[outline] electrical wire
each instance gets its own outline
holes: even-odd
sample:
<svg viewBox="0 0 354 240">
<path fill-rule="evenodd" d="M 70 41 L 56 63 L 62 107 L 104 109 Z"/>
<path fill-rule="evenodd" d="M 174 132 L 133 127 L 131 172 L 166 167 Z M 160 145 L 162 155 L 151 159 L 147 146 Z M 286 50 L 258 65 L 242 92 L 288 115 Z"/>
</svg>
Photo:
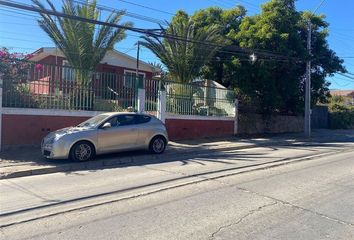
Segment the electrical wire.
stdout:
<svg viewBox="0 0 354 240">
<path fill-rule="evenodd" d="M 322 0 L 312 12 L 312 14 L 315 14 L 317 11 L 323 4 L 325 0 Z"/>
<path fill-rule="evenodd" d="M 337 74 L 338 74 L 347 78 L 354 80 L 354 77 L 346 75 L 346 74 L 338 72 Z"/>
<path fill-rule="evenodd" d="M 156 33 L 156 30 L 137 28 L 104 22 L 80 17 L 46 9 L 41 9 L 28 5 L 17 3 L 13 1 L 6 1 L 0 0 L 0 5 L 3 5 L 16 8 L 17 9 L 21 9 L 36 12 L 43 14 L 54 15 L 52 16 L 67 18 L 75 20 L 80 21 L 86 22 L 94 24 L 120 28 L 131 31 L 140 33 L 148 36 L 159 37 L 177 40 L 187 42 L 202 44 L 207 47 L 217 47 L 221 48 L 225 46 L 222 45 L 213 43 L 214 42 L 200 41 L 192 39 L 187 39 L 184 37 L 168 34 L 164 32 Z M 265 56 L 269 57 L 283 59 L 281 60 L 288 59 L 295 59 L 299 60 L 299 59 L 281 55 L 278 53 L 270 53 L 266 51 L 254 49 L 246 49 L 236 46 L 232 46 L 232 51 L 228 50 L 231 53 L 237 53 L 242 52 L 250 54 L 251 53 L 257 53 L 257 55 Z"/>
<path fill-rule="evenodd" d="M 138 14 L 123 10 L 120 10 L 100 4 L 96 4 L 97 9 L 110 12 L 113 13 L 119 13 L 124 15 L 128 17 L 130 17 L 141 20 L 149 22 L 154 23 L 161 25 L 168 25 L 166 21 L 150 17 L 139 14 Z M 78 0 L 74 0 L 72 1 L 82 5 L 88 5 L 86 1 Z"/>
<path fill-rule="evenodd" d="M 139 4 L 132 2 L 124 0 L 118 0 L 118 1 L 126 3 L 132 5 L 147 9 L 158 12 L 174 16 L 175 14 L 169 12 L 154 8 L 150 7 L 140 4 Z"/>
</svg>

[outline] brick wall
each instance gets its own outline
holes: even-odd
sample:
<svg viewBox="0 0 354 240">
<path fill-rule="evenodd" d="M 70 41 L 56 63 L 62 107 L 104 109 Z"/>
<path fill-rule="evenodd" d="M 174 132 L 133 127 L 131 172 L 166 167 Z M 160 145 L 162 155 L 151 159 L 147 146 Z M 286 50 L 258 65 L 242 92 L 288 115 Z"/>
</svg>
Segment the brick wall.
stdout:
<svg viewBox="0 0 354 240">
<path fill-rule="evenodd" d="M 41 143 L 42 138 L 50 132 L 65 127 L 74 126 L 88 119 L 90 117 L 77 117 L 55 116 L 49 116 L 27 115 L 17 115 L 3 114 L 2 119 L 2 143 L 4 146 L 17 145 L 37 145 Z"/>
</svg>

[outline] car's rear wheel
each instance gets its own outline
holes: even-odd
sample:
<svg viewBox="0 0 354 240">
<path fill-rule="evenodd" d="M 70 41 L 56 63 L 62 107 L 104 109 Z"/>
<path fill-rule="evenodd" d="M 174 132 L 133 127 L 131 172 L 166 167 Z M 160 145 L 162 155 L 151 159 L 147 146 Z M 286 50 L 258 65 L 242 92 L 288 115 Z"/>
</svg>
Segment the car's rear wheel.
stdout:
<svg viewBox="0 0 354 240">
<path fill-rule="evenodd" d="M 166 139 L 162 136 L 156 136 L 150 141 L 149 148 L 150 152 L 154 153 L 155 154 L 160 154 L 164 152 L 166 147 Z"/>
<path fill-rule="evenodd" d="M 88 161 L 92 159 L 95 155 L 95 149 L 93 145 L 89 142 L 85 141 L 81 141 L 81 142 L 76 143 L 72 148 L 70 152 L 70 158 L 75 161 Z"/>
</svg>

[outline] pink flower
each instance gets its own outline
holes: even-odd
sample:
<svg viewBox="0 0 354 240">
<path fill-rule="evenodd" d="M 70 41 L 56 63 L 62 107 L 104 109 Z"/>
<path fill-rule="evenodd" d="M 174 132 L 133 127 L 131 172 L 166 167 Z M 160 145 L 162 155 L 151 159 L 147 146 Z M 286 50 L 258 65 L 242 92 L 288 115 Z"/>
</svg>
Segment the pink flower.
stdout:
<svg viewBox="0 0 354 240">
<path fill-rule="evenodd" d="M 0 50 L 0 57 L 6 57 L 7 55 L 6 51 Z"/>
<path fill-rule="evenodd" d="M 43 71 L 43 65 L 41 64 L 36 64 L 35 67 L 36 70 L 39 71 Z"/>
</svg>

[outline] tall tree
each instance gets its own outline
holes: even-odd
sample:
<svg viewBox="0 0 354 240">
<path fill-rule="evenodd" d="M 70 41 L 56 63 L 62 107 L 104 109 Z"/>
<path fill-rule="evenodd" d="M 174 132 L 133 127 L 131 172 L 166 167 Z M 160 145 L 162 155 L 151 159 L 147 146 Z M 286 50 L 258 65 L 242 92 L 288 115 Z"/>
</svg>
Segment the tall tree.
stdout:
<svg viewBox="0 0 354 240">
<path fill-rule="evenodd" d="M 191 17 L 197 26 L 206 29 L 211 25 L 217 25 L 220 31 L 221 36 L 223 41 L 225 45 L 229 45 L 238 44 L 235 40 L 235 34 L 238 32 L 239 26 L 246 13 L 245 8 L 241 6 L 237 6 L 230 9 L 222 9 L 218 7 L 211 7 L 197 11 Z M 227 87 L 229 87 L 232 81 L 236 74 L 235 70 L 239 64 L 238 58 L 229 54 L 227 54 L 228 50 L 221 48 L 215 55 L 202 69 L 202 76 L 207 79 L 212 79 Z"/>
<path fill-rule="evenodd" d="M 163 39 L 153 36 L 147 36 L 143 37 L 144 41 L 142 44 L 153 52 L 167 68 L 170 76 L 175 80 L 182 83 L 186 83 L 190 82 L 195 78 L 200 75 L 200 70 L 215 54 L 219 47 L 217 44 L 209 44 L 212 43 L 221 43 L 218 26 L 214 25 L 211 25 L 207 28 L 197 27 L 195 22 L 183 11 L 178 11 L 166 29 L 161 28 L 162 31 L 166 33 L 167 37 Z"/>
<path fill-rule="evenodd" d="M 90 81 L 90 72 L 93 71 L 103 58 L 108 50 L 113 49 L 115 44 L 125 38 L 125 30 L 121 28 L 117 28 L 106 26 L 95 26 L 95 24 L 66 18 L 54 17 L 45 13 L 40 13 L 41 17 L 38 21 L 39 25 L 48 35 L 63 53 L 71 66 L 75 68 L 77 81 L 81 83 L 86 83 Z M 83 4 L 74 4 L 74 1 L 68 0 L 63 0 L 62 5 L 62 12 L 66 14 L 94 20 L 99 20 L 100 12 L 97 8 L 97 0 L 88 0 Z M 118 24 L 121 20 L 123 12 L 113 12 L 106 18 L 105 22 L 112 24 Z M 41 9 L 46 9 L 46 6 L 38 0 L 31 0 L 35 5 Z M 46 0 L 46 2 L 52 11 L 57 11 L 52 1 Z M 119 23 L 124 26 L 132 26 L 131 22 Z"/>
<path fill-rule="evenodd" d="M 241 47 L 278 53 L 289 58 L 286 61 L 264 57 L 253 64 L 246 61 L 241 63 L 237 70 L 238 76 L 232 84 L 241 91 L 260 103 L 260 110 L 265 113 L 282 112 L 291 113 L 295 114 L 301 112 L 303 108 L 305 69 L 306 60 L 310 57 L 312 60 L 312 67 L 311 71 L 312 79 L 312 94 L 313 102 L 324 101 L 328 90 L 328 84 L 325 80 L 325 77 L 339 71 L 346 71 L 342 65 L 343 61 L 336 56 L 334 52 L 330 49 L 326 40 L 328 33 L 327 24 L 324 20 L 324 16 L 316 16 L 309 13 L 296 11 L 295 6 L 295 0 L 272 0 L 262 6 L 262 13 L 251 17 L 246 17 L 241 21 L 239 32 L 235 35 L 235 39 Z M 308 56 L 306 47 L 307 31 L 307 21 L 310 21 L 312 25 L 312 56 Z"/>
</svg>

